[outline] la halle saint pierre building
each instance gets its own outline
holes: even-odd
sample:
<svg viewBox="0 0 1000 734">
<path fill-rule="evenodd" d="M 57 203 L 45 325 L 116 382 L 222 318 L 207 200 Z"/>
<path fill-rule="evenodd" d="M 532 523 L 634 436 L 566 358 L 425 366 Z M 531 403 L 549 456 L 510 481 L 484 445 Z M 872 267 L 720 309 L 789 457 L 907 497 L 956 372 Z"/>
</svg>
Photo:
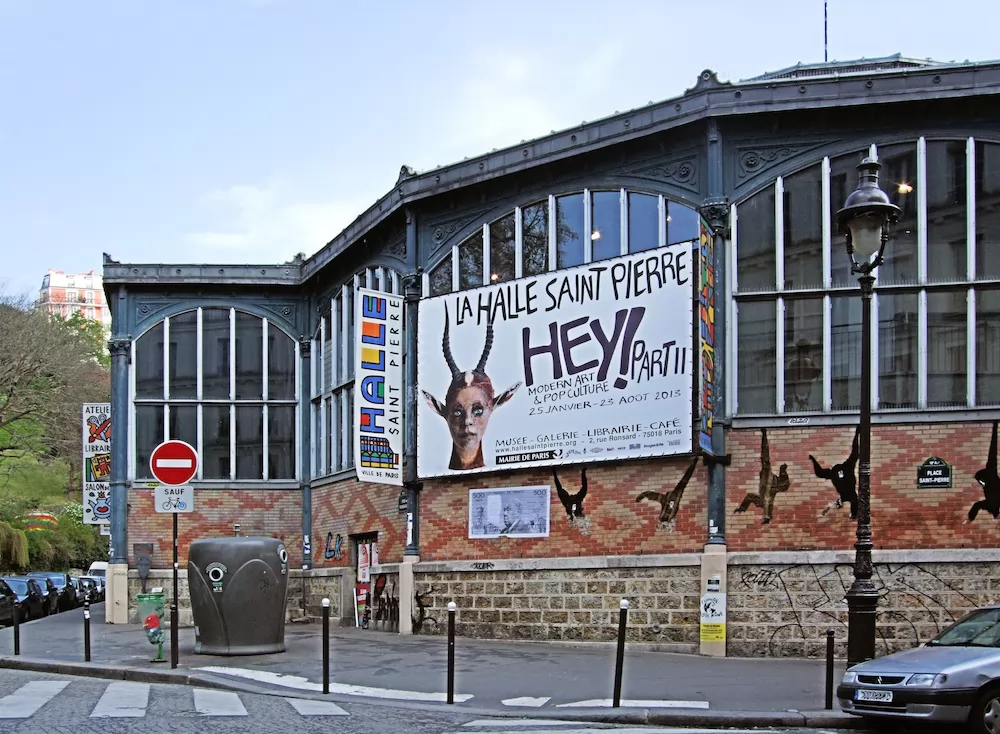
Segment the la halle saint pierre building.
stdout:
<svg viewBox="0 0 1000 734">
<path fill-rule="evenodd" d="M 290 551 L 289 615 L 317 616 L 324 595 L 344 623 L 363 622 L 397 621 L 401 633 L 440 634 L 449 600 L 457 602 L 459 635 L 523 639 L 606 640 L 615 636 L 620 598 L 630 600 L 629 637 L 667 650 L 754 656 L 820 655 L 828 626 L 846 641 L 846 592 L 852 578 L 861 334 L 860 295 L 834 215 L 858 183 L 857 164 L 872 153 L 881 161 L 880 184 L 903 213 L 891 233 L 872 304 L 872 505 L 879 652 L 926 640 L 959 614 L 1000 595 L 996 419 L 1000 410 L 1000 63 L 940 63 L 893 58 L 798 66 L 736 83 L 706 71 L 681 95 L 421 174 L 405 166 L 390 190 L 314 256 L 274 265 L 125 264 L 105 256 L 104 285 L 112 310 L 113 502 L 111 569 L 113 622 L 125 622 L 138 588 L 136 551 L 150 555 L 154 580 L 171 572 L 170 516 L 153 511 L 149 455 L 165 437 L 186 440 L 200 452 L 195 511 L 180 520 L 182 569 L 192 539 L 237 533 L 281 537 Z M 712 619 L 700 618 L 704 593 L 720 593 Z"/>
</svg>

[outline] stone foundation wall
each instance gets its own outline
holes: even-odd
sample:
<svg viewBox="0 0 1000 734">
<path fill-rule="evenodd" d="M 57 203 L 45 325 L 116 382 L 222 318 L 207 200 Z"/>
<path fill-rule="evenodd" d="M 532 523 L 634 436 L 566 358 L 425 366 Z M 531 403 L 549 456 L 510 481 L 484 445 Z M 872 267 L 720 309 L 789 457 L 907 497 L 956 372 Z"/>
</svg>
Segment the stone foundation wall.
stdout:
<svg viewBox="0 0 1000 734">
<path fill-rule="evenodd" d="M 827 630 L 835 630 L 836 656 L 846 658 L 847 623 L 848 617 L 846 595 L 853 581 L 853 552 L 773 553 L 734 553 L 729 555 L 728 578 L 727 656 L 751 657 L 823 657 Z M 995 549 L 958 551 L 875 551 L 873 580 L 880 596 L 877 616 L 876 653 L 880 655 L 924 644 L 972 609 L 1000 601 L 1000 554 Z"/>
<path fill-rule="evenodd" d="M 416 633 L 433 635 L 447 632 L 447 602 L 454 601 L 458 606 L 456 634 L 476 638 L 588 641 L 610 641 L 617 638 L 619 603 L 624 598 L 630 601 L 627 640 L 646 643 L 674 652 L 696 652 L 699 644 L 700 555 L 688 554 L 670 556 L 591 557 L 587 558 L 417 564 L 415 581 L 416 591 L 425 607 L 422 620 L 418 604 L 414 614 L 420 622 Z"/>
</svg>

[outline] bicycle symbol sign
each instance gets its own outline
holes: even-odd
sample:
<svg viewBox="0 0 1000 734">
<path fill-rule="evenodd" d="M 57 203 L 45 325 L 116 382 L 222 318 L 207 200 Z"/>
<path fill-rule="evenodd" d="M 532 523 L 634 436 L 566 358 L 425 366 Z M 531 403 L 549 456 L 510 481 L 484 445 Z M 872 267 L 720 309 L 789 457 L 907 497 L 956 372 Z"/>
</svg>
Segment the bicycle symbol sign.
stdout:
<svg viewBox="0 0 1000 734">
<path fill-rule="evenodd" d="M 194 503 L 194 492 L 191 486 L 161 486 L 154 488 L 154 508 L 157 513 L 188 513 L 193 511 Z"/>
</svg>

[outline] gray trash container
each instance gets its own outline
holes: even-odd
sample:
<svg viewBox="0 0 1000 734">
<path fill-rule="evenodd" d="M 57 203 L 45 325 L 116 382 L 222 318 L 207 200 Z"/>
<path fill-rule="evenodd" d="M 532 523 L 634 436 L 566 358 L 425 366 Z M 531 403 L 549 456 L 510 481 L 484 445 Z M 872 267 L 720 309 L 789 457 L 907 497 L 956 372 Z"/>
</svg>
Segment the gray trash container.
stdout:
<svg viewBox="0 0 1000 734">
<path fill-rule="evenodd" d="M 188 574 L 196 641 L 194 653 L 220 655 L 248 655 L 284 652 L 284 629 L 288 568 L 288 553 L 281 540 L 264 537 L 224 537 L 192 541 L 189 552 Z"/>
</svg>

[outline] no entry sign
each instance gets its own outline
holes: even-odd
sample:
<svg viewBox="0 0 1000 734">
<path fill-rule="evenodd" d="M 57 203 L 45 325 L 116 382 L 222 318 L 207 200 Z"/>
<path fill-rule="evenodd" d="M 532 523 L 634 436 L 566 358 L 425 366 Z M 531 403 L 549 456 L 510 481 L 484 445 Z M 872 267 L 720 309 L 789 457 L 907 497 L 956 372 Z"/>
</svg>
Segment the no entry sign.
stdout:
<svg viewBox="0 0 1000 734">
<path fill-rule="evenodd" d="M 157 446 L 151 454 L 150 463 L 151 472 L 156 479 L 165 485 L 181 485 L 190 481 L 197 474 L 198 460 L 197 451 L 188 443 L 178 440 L 168 440 Z"/>
</svg>

